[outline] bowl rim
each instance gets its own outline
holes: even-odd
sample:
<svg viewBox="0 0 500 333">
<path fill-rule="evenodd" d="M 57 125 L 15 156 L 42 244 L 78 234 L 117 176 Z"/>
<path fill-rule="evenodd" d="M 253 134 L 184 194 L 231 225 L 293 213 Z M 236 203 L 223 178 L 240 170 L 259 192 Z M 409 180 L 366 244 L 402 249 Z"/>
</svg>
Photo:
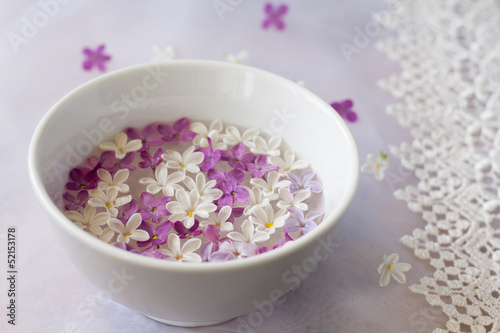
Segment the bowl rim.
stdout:
<svg viewBox="0 0 500 333">
<path fill-rule="evenodd" d="M 56 102 L 41 119 L 34 132 L 29 146 L 28 157 L 28 165 L 30 180 L 35 193 L 41 205 L 48 214 L 48 218 L 54 220 L 58 226 L 85 245 L 93 248 L 100 253 L 126 263 L 147 268 L 183 272 L 192 272 L 225 271 L 246 269 L 277 261 L 294 253 L 321 239 L 321 234 L 338 223 L 354 197 L 359 182 L 359 157 L 357 147 L 353 137 L 344 120 L 323 100 L 314 93 L 291 80 L 268 71 L 245 65 L 209 60 L 175 60 L 155 64 L 147 63 L 131 66 L 101 75 L 82 84 L 73 89 Z M 292 244 L 261 254 L 240 260 L 212 263 L 184 263 L 180 264 L 174 261 L 145 257 L 112 246 L 84 232 L 68 219 L 56 206 L 45 189 L 41 176 L 36 165 L 40 140 L 52 118 L 57 115 L 62 106 L 84 90 L 107 80 L 112 80 L 116 77 L 126 76 L 135 71 L 147 69 L 153 66 L 176 67 L 213 67 L 237 71 L 249 71 L 259 75 L 293 87 L 304 93 L 316 103 L 322 106 L 322 111 L 333 116 L 347 142 L 348 149 L 352 151 L 352 168 L 358 172 L 351 172 L 352 176 L 346 180 L 344 192 L 336 206 L 335 210 L 312 231 L 296 240 Z"/>
</svg>

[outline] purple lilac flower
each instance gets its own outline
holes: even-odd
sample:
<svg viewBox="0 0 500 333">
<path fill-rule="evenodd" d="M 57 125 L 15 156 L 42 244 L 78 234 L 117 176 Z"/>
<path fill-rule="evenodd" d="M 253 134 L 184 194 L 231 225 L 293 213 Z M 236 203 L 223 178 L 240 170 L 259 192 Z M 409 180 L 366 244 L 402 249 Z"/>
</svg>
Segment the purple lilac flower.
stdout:
<svg viewBox="0 0 500 333">
<path fill-rule="evenodd" d="M 135 250 L 135 249 L 129 252 L 135 253 L 148 257 L 152 257 L 158 259 L 162 259 L 163 256 L 161 252 L 157 251 L 159 252 L 154 251 L 154 246 L 152 246 L 142 251 Z"/>
<path fill-rule="evenodd" d="M 100 44 L 94 52 L 92 49 L 86 48 L 83 49 L 83 53 L 86 57 L 82 65 L 84 70 L 89 71 L 95 66 L 102 72 L 106 71 L 105 63 L 112 58 L 108 55 L 104 54 L 105 44 Z"/>
<path fill-rule="evenodd" d="M 284 240 L 277 242 L 273 248 L 274 249 L 275 249 L 279 248 L 283 246 L 287 243 L 294 240 L 289 236 L 289 234 L 285 232 L 284 236 Z"/>
<path fill-rule="evenodd" d="M 265 11 L 266 17 L 262 23 L 262 28 L 266 29 L 273 25 L 279 30 L 285 29 L 285 24 L 283 20 L 284 15 L 288 12 L 288 5 L 280 5 L 275 9 L 271 3 L 267 3 L 264 8 L 264 13 Z"/>
<path fill-rule="evenodd" d="M 155 135 L 158 133 L 158 124 L 150 124 L 143 129 L 142 132 L 136 129 L 131 127 L 126 129 L 125 132 L 128 136 L 129 140 L 140 139 L 142 143 L 141 151 L 148 151 L 150 146 L 160 146 L 163 142 L 163 138 Z"/>
<path fill-rule="evenodd" d="M 179 238 L 184 239 L 189 238 L 200 235 L 202 232 L 202 230 L 198 230 L 199 225 L 199 221 L 195 219 L 193 226 L 190 228 L 186 228 L 183 222 L 179 221 L 175 222 L 173 226 L 175 230 L 178 234 Z"/>
<path fill-rule="evenodd" d="M 201 246 L 199 250 L 202 257 L 203 261 L 207 262 L 210 261 L 211 255 L 212 253 L 217 251 L 221 242 L 220 237 L 220 227 L 212 224 L 208 224 L 203 230 L 203 235 L 207 241 Z"/>
<path fill-rule="evenodd" d="M 155 170 L 156 168 L 163 160 L 161 156 L 163 154 L 163 150 L 159 147 L 153 155 L 152 155 L 147 151 L 142 151 L 141 150 L 140 155 L 143 160 L 138 164 L 140 168 L 149 168 L 149 167 Z"/>
<path fill-rule="evenodd" d="M 223 182 L 227 180 L 227 175 L 229 175 L 236 179 L 237 183 L 239 183 L 244 180 L 245 175 L 243 171 L 241 170 L 234 169 L 226 173 L 218 169 L 210 169 L 207 173 L 207 178 L 210 180 L 216 180 L 216 183 L 219 185 Z"/>
<path fill-rule="evenodd" d="M 306 170 L 300 174 L 300 177 L 291 172 L 286 172 L 287 177 L 293 182 L 289 185 L 290 193 L 294 194 L 300 191 L 304 190 L 308 190 L 314 193 L 318 193 L 322 192 L 322 185 L 317 181 L 312 180 L 315 175 L 313 170 Z"/>
<path fill-rule="evenodd" d="M 341 102 L 332 102 L 330 105 L 338 112 L 340 116 L 349 122 L 356 122 L 357 120 L 357 114 L 352 110 L 353 104 L 352 100 L 347 99 Z"/>
<path fill-rule="evenodd" d="M 300 231 L 302 236 L 303 235 L 309 232 L 317 226 L 317 224 L 314 220 L 324 215 L 324 212 L 320 211 L 311 211 L 304 217 L 303 211 L 300 209 L 295 207 L 291 207 L 287 209 L 290 213 L 290 217 L 286 221 L 283 227 L 282 231 L 289 233 L 294 233 Z"/>
<path fill-rule="evenodd" d="M 240 142 L 231 149 L 231 151 L 223 150 L 221 153 L 221 160 L 228 161 L 228 163 L 232 168 L 240 170 L 246 170 L 247 164 L 253 162 L 256 158 L 254 154 L 249 153 L 245 153 L 246 147 L 244 143 Z"/>
<path fill-rule="evenodd" d="M 63 196 L 64 200 L 68 203 L 64 206 L 66 210 L 73 210 L 78 211 L 79 208 L 85 208 L 87 202 L 89 198 L 89 196 L 88 191 L 84 190 L 82 190 L 78 192 L 76 196 L 74 196 L 68 192 L 64 192 Z"/>
<path fill-rule="evenodd" d="M 190 141 L 196 136 L 195 132 L 189 130 L 190 126 L 190 121 L 186 118 L 181 118 L 174 123 L 173 126 L 165 125 L 159 125 L 158 130 L 163 136 L 164 141 L 168 142 L 181 141 Z"/>
<path fill-rule="evenodd" d="M 143 219 L 143 220 L 147 220 L 151 218 L 153 223 L 159 223 L 164 216 L 171 215 L 166 208 L 166 204 L 172 200 L 172 198 L 168 196 L 161 197 L 156 200 L 153 195 L 147 192 L 143 192 L 140 196 L 140 201 L 142 206 L 139 210 Z"/>
<path fill-rule="evenodd" d="M 72 182 L 68 182 L 66 185 L 66 189 L 74 191 L 79 191 L 83 189 L 87 190 L 96 188 L 98 184 L 98 178 L 97 173 L 95 170 L 84 167 L 76 167 L 70 171 L 69 175 Z"/>
<path fill-rule="evenodd" d="M 213 149 L 211 139 L 212 138 L 208 137 L 207 138 L 209 145 L 208 149 L 206 148 L 200 148 L 195 151 L 199 152 L 198 151 L 202 152 L 205 156 L 203 161 L 200 165 L 200 170 L 204 172 L 206 172 L 213 168 L 214 168 L 215 164 L 219 162 L 221 158 L 221 152 L 219 149 L 214 152 Z"/>
<path fill-rule="evenodd" d="M 123 159 L 116 159 L 115 152 L 111 151 L 106 151 L 101 154 L 101 159 L 102 167 L 111 173 L 113 173 L 120 169 L 127 169 L 131 171 L 137 167 L 131 165 L 135 159 L 135 153 L 131 152 L 127 153 Z"/>
<path fill-rule="evenodd" d="M 126 224 L 132 215 L 138 212 L 139 208 L 139 206 L 136 200 L 132 199 L 129 203 L 125 204 L 121 210 L 120 209 L 116 218 L 123 222 L 125 224 Z"/>
<path fill-rule="evenodd" d="M 146 231 L 151 237 L 146 241 L 137 241 L 137 245 L 140 247 L 145 247 L 151 244 L 157 248 L 161 245 L 167 242 L 168 238 L 168 234 L 173 224 L 169 221 L 165 221 L 158 224 L 156 227 L 149 223 L 145 222 L 141 224 L 140 228 Z"/>
<path fill-rule="evenodd" d="M 211 262 L 217 262 L 238 259 L 249 257 L 257 254 L 257 246 L 253 243 L 238 242 L 224 241 L 220 246 L 218 251 L 212 253 L 211 258 Z"/>
<path fill-rule="evenodd" d="M 250 163 L 247 164 L 247 169 L 251 174 L 252 178 L 262 178 L 266 173 L 267 172 L 271 171 L 275 171 L 279 169 L 279 165 L 269 165 L 267 155 L 259 155 L 255 160 L 254 162 Z"/>
<path fill-rule="evenodd" d="M 258 248 L 257 253 L 258 254 L 266 253 L 267 252 L 271 251 L 271 249 L 269 247 L 265 246 Z"/>
<path fill-rule="evenodd" d="M 220 188 L 224 193 L 218 200 L 218 207 L 225 206 L 232 206 L 235 200 L 240 203 L 246 203 L 248 199 L 249 195 L 248 191 L 242 186 L 238 184 L 237 180 L 229 174 L 226 173 L 226 180 L 220 183 Z"/>
<path fill-rule="evenodd" d="M 236 217 L 237 218 L 243 215 L 243 214 L 245 207 L 232 207 L 232 211 L 230 216 L 227 221 L 233 223 L 234 225 L 234 221 Z M 219 208 L 220 210 L 220 207 Z"/>
<path fill-rule="evenodd" d="M 101 162 L 99 158 L 96 157 L 98 156 L 90 156 L 85 162 L 85 167 L 89 168 L 87 169 L 95 170 L 99 169 L 101 165 Z"/>
</svg>

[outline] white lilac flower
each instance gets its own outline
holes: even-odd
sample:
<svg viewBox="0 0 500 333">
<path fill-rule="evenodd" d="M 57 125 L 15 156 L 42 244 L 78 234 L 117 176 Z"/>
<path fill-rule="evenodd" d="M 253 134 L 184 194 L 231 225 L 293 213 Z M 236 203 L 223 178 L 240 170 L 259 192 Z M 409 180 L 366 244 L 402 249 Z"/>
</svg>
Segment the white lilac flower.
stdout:
<svg viewBox="0 0 500 333">
<path fill-rule="evenodd" d="M 249 56 L 249 52 L 246 50 L 242 50 L 235 54 L 230 53 L 226 53 L 225 55 L 225 59 L 230 62 L 236 64 L 241 64 L 245 63 Z"/>
<path fill-rule="evenodd" d="M 294 195 L 290 192 L 289 188 L 283 187 L 278 190 L 280 196 L 282 200 L 277 203 L 278 208 L 287 208 L 294 207 L 298 208 L 302 210 L 308 210 L 308 205 L 302 201 L 307 199 L 311 196 L 311 192 L 307 190 L 300 191 Z"/>
<path fill-rule="evenodd" d="M 231 215 L 233 209 L 229 206 L 223 206 L 218 213 L 213 212 L 209 213 L 209 217 L 206 219 L 201 221 L 200 224 L 201 227 L 204 227 L 208 225 L 214 225 L 220 228 L 220 230 L 225 232 L 233 230 L 233 223 L 227 221 Z"/>
<path fill-rule="evenodd" d="M 112 230 L 118 234 L 117 239 L 118 242 L 122 242 L 128 244 L 131 239 L 138 241 L 145 241 L 149 238 L 149 234 L 145 230 L 137 229 L 142 223 L 142 218 L 140 213 L 134 213 L 128 220 L 126 224 L 118 219 L 114 218 L 109 219 L 108 225 Z"/>
<path fill-rule="evenodd" d="M 277 228 L 281 228 L 284 224 L 289 215 L 286 209 L 280 209 L 276 214 L 270 204 L 264 208 L 260 207 L 254 207 L 254 216 L 249 217 L 250 221 L 255 225 L 258 231 L 265 231 L 270 234 L 274 234 L 276 229 Z"/>
<path fill-rule="evenodd" d="M 185 189 L 178 189 L 175 194 L 176 201 L 172 201 L 166 204 L 167 209 L 172 215 L 168 218 L 172 221 L 181 221 L 188 228 L 192 227 L 196 216 L 205 219 L 209 217 L 209 213 L 216 210 L 217 206 L 208 200 L 201 200 L 199 192 L 197 190 L 193 190 L 188 193 Z"/>
<path fill-rule="evenodd" d="M 105 192 L 99 189 L 95 189 L 88 191 L 91 197 L 88 201 L 88 205 L 97 208 L 105 208 L 112 218 L 118 216 L 118 211 L 117 207 L 119 207 L 128 203 L 132 200 L 132 196 L 130 195 L 125 196 L 117 198 L 118 191 L 115 187 L 111 187 Z"/>
<path fill-rule="evenodd" d="M 274 156 L 279 156 L 280 154 L 279 146 L 281 145 L 281 137 L 277 136 L 271 137 L 268 142 L 260 136 L 256 136 L 253 143 L 255 144 L 251 147 L 251 151 L 255 154 L 263 154 L 269 156 L 269 157 Z"/>
<path fill-rule="evenodd" d="M 253 209 L 256 207 L 264 207 L 268 205 L 269 205 L 269 198 L 264 197 L 262 189 L 260 189 L 257 187 L 252 187 L 252 189 L 246 188 L 246 189 L 249 193 L 248 201 L 245 205 L 244 212 L 245 215 L 249 215 L 253 213 Z"/>
<path fill-rule="evenodd" d="M 199 122 L 195 122 L 190 125 L 190 130 L 197 134 L 193 140 L 193 144 L 197 146 L 206 147 L 208 146 L 208 142 L 207 137 L 210 137 L 212 141 L 212 145 L 214 150 L 221 149 L 225 149 L 228 147 L 223 142 L 219 142 L 220 133 L 221 133 L 223 129 L 223 125 L 222 121 L 218 120 L 214 120 L 208 128 L 203 123 Z"/>
<path fill-rule="evenodd" d="M 223 142 L 228 145 L 234 146 L 241 142 L 245 143 L 245 146 L 250 148 L 254 146 L 253 140 L 260 132 L 259 130 L 252 128 L 248 129 L 241 135 L 237 128 L 233 126 L 229 126 L 226 128 L 226 132 L 223 138 Z"/>
<path fill-rule="evenodd" d="M 185 176 L 184 172 L 175 172 L 169 175 L 167 166 L 162 162 L 155 170 L 155 178 L 145 177 L 140 179 L 139 182 L 140 184 L 147 185 L 147 192 L 154 194 L 158 193 L 161 190 L 165 196 L 173 196 L 176 190 L 182 188 L 178 183 L 184 180 Z"/>
<path fill-rule="evenodd" d="M 270 171 L 266 176 L 266 181 L 261 178 L 257 178 L 251 179 L 250 184 L 262 190 L 265 198 L 268 198 L 270 202 L 279 198 L 278 193 L 276 193 L 280 188 L 287 187 L 291 184 L 291 180 L 280 180 L 280 174 L 276 171 Z"/>
<path fill-rule="evenodd" d="M 102 241 L 106 243 L 110 243 L 111 240 L 115 234 L 115 233 L 112 229 L 108 228 L 105 228 L 101 233 L 98 238 Z"/>
<path fill-rule="evenodd" d="M 96 208 L 89 205 L 87 205 L 83 211 L 83 215 L 77 211 L 66 211 L 65 215 L 71 220 L 79 227 L 85 230 L 89 230 L 93 234 L 97 236 L 101 234 L 102 230 L 100 226 L 106 224 L 111 215 L 107 212 L 101 212 L 96 214 Z"/>
<path fill-rule="evenodd" d="M 160 249 L 159 251 L 165 256 L 167 260 L 186 262 L 198 263 L 202 261 L 201 256 L 193 252 L 199 249 L 202 243 L 200 239 L 196 238 L 192 238 L 187 240 L 181 247 L 180 240 L 179 236 L 175 234 L 169 234 L 167 243 L 168 249 Z"/>
<path fill-rule="evenodd" d="M 257 254 L 257 246 L 252 243 L 238 242 L 224 241 L 220 246 L 218 250 L 211 255 L 211 262 L 218 262 L 231 260 L 240 259 L 252 256 Z"/>
<path fill-rule="evenodd" d="M 115 136 L 115 142 L 104 142 L 99 145 L 99 148 L 106 151 L 114 151 L 116 159 L 120 159 L 124 158 L 127 153 L 132 152 L 139 151 L 142 147 L 142 143 L 140 139 L 130 140 L 132 141 L 127 142 L 128 138 L 125 133 L 121 132 Z"/>
<path fill-rule="evenodd" d="M 231 240 L 236 241 L 250 243 L 254 243 L 266 241 L 270 238 L 269 232 L 256 230 L 255 231 L 253 223 L 246 219 L 241 225 L 242 233 L 234 231 L 229 233 L 228 236 Z"/>
<path fill-rule="evenodd" d="M 154 46 L 153 44 L 152 50 L 154 54 L 152 59 L 150 60 L 153 62 L 157 62 L 173 60 L 175 57 L 175 52 L 172 46 L 160 47 L 160 46 L 155 44 Z"/>
<path fill-rule="evenodd" d="M 384 153 L 380 153 L 379 155 L 375 156 L 372 154 L 367 155 L 367 161 L 361 168 L 361 172 L 369 174 L 374 174 L 375 178 L 380 181 L 384 179 L 384 174 L 387 169 L 389 164 L 388 161 L 388 156 Z"/>
<path fill-rule="evenodd" d="M 211 180 L 207 182 L 204 174 L 199 172 L 196 176 L 196 182 L 190 176 L 186 176 L 184 180 L 184 184 L 188 187 L 189 190 L 196 190 L 199 192 L 201 200 L 205 200 L 214 201 L 218 199 L 222 196 L 223 192 L 219 189 L 214 187 L 217 185 L 216 180 Z"/>
<path fill-rule="evenodd" d="M 385 253 L 383 256 L 383 263 L 379 265 L 378 269 L 378 273 L 381 274 L 380 283 L 381 287 L 388 285 L 391 275 L 398 282 L 402 284 L 406 283 L 406 278 L 404 272 L 408 271 L 413 267 L 407 263 L 399 263 L 399 254 L 393 253 L 388 256 Z"/>
<path fill-rule="evenodd" d="M 279 173 L 283 176 L 286 172 L 294 170 L 306 169 L 309 165 L 309 161 L 303 159 L 295 161 L 295 153 L 292 151 L 286 151 L 284 154 L 284 159 L 278 156 L 271 156 L 270 159 L 271 164 L 279 165 Z"/>
<path fill-rule="evenodd" d="M 114 186 L 119 192 L 125 193 L 129 192 L 129 186 L 125 183 L 129 176 L 129 169 L 121 169 L 116 172 L 113 177 L 108 170 L 102 168 L 97 170 L 97 173 L 100 180 L 103 180 L 98 184 L 98 188 L 104 191 Z"/>
<path fill-rule="evenodd" d="M 179 152 L 171 150 L 166 150 L 168 151 L 161 156 L 166 162 L 166 164 L 169 168 L 184 172 L 196 173 L 200 172 L 199 164 L 203 161 L 205 156 L 202 152 L 194 152 L 195 148 L 194 146 L 191 146 L 182 153 L 182 156 Z"/>
<path fill-rule="evenodd" d="M 213 130 L 211 131 L 210 131 L 207 137 L 208 138 L 202 138 L 200 142 L 200 147 L 208 149 L 209 145 L 208 136 L 211 140 L 211 144 L 214 151 L 219 150 L 223 150 L 227 149 L 227 145 L 222 141 L 221 142 L 222 136 L 219 132 Z"/>
</svg>

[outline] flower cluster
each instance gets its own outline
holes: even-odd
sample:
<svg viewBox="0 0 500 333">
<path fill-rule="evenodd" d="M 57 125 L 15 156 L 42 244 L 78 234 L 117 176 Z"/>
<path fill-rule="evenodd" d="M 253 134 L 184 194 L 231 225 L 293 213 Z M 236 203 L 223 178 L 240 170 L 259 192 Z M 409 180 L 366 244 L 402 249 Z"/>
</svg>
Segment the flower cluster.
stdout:
<svg viewBox="0 0 500 333">
<path fill-rule="evenodd" d="M 323 189 L 305 160 L 297 159 L 293 151 L 280 152 L 281 139 L 277 137 L 265 138 L 255 129 L 248 129 L 242 132 L 232 125 L 225 128 L 220 120 L 213 121 L 209 126 L 199 122 L 192 123 L 185 117 L 170 125 L 152 123 L 142 129 L 128 128 L 115 136 L 114 141 L 101 143 L 95 154 L 70 172 L 64 195 L 66 214 L 76 225 L 101 240 L 127 251 L 161 259 L 186 262 L 212 262 L 242 259 L 278 248 L 311 231 L 323 217 L 323 212 L 311 209 L 315 202 L 310 199 Z"/>
</svg>

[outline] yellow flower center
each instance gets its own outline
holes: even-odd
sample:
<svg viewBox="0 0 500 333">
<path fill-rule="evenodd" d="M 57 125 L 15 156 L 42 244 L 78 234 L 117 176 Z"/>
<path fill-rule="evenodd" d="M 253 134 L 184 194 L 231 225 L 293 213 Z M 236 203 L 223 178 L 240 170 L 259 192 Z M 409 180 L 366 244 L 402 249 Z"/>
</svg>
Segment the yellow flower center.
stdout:
<svg viewBox="0 0 500 333">
<path fill-rule="evenodd" d="M 188 214 L 189 217 L 193 217 L 193 215 L 194 211 L 189 211 Z"/>
<path fill-rule="evenodd" d="M 389 270 L 392 268 L 393 264 L 392 263 L 388 265 L 387 268 Z"/>
<path fill-rule="evenodd" d="M 172 137 L 177 138 L 179 137 L 179 134 L 175 133 L 177 134 L 173 134 L 175 135 Z"/>
<path fill-rule="evenodd" d="M 267 228 L 269 228 L 273 227 L 273 223 L 268 223 L 264 226 Z"/>
<path fill-rule="evenodd" d="M 291 169 L 288 168 L 284 170 L 286 171 L 284 172 L 287 172 Z"/>
<path fill-rule="evenodd" d="M 157 240 L 158 238 L 157 234 L 156 236 L 155 234 L 152 238 L 152 240 Z"/>
<path fill-rule="evenodd" d="M 154 207 L 152 208 L 152 212 L 154 212 L 158 209 L 155 207 Z"/>
<path fill-rule="evenodd" d="M 232 191 L 231 194 L 232 195 L 234 196 L 236 194 L 235 191 Z"/>
<path fill-rule="evenodd" d="M 107 203 L 106 206 L 109 210 L 112 206 L 111 204 Z"/>
<path fill-rule="evenodd" d="M 184 168 L 186 166 L 184 164 L 180 164 L 180 167 Z"/>
<path fill-rule="evenodd" d="M 123 235 L 125 236 L 123 237 L 127 237 L 131 235 L 131 233 L 128 233 Z"/>
<path fill-rule="evenodd" d="M 82 189 L 83 189 L 87 186 L 85 184 L 81 184 L 80 187 Z"/>
<path fill-rule="evenodd" d="M 234 159 L 234 163 L 239 163 L 239 160 L 238 159 Z"/>
<path fill-rule="evenodd" d="M 186 234 L 183 235 L 187 237 L 190 236 L 190 233 L 186 233 Z"/>
<path fill-rule="evenodd" d="M 118 168 L 119 166 L 120 168 L 120 164 L 119 163 L 115 163 L 114 166 Z"/>
<path fill-rule="evenodd" d="M 180 256 L 178 257 L 177 258 L 178 262 L 179 261 L 183 259 L 183 258 L 184 257 Z"/>
<path fill-rule="evenodd" d="M 376 169 L 380 168 L 380 164 L 379 163 L 375 163 L 375 168 L 378 168 Z"/>
</svg>

